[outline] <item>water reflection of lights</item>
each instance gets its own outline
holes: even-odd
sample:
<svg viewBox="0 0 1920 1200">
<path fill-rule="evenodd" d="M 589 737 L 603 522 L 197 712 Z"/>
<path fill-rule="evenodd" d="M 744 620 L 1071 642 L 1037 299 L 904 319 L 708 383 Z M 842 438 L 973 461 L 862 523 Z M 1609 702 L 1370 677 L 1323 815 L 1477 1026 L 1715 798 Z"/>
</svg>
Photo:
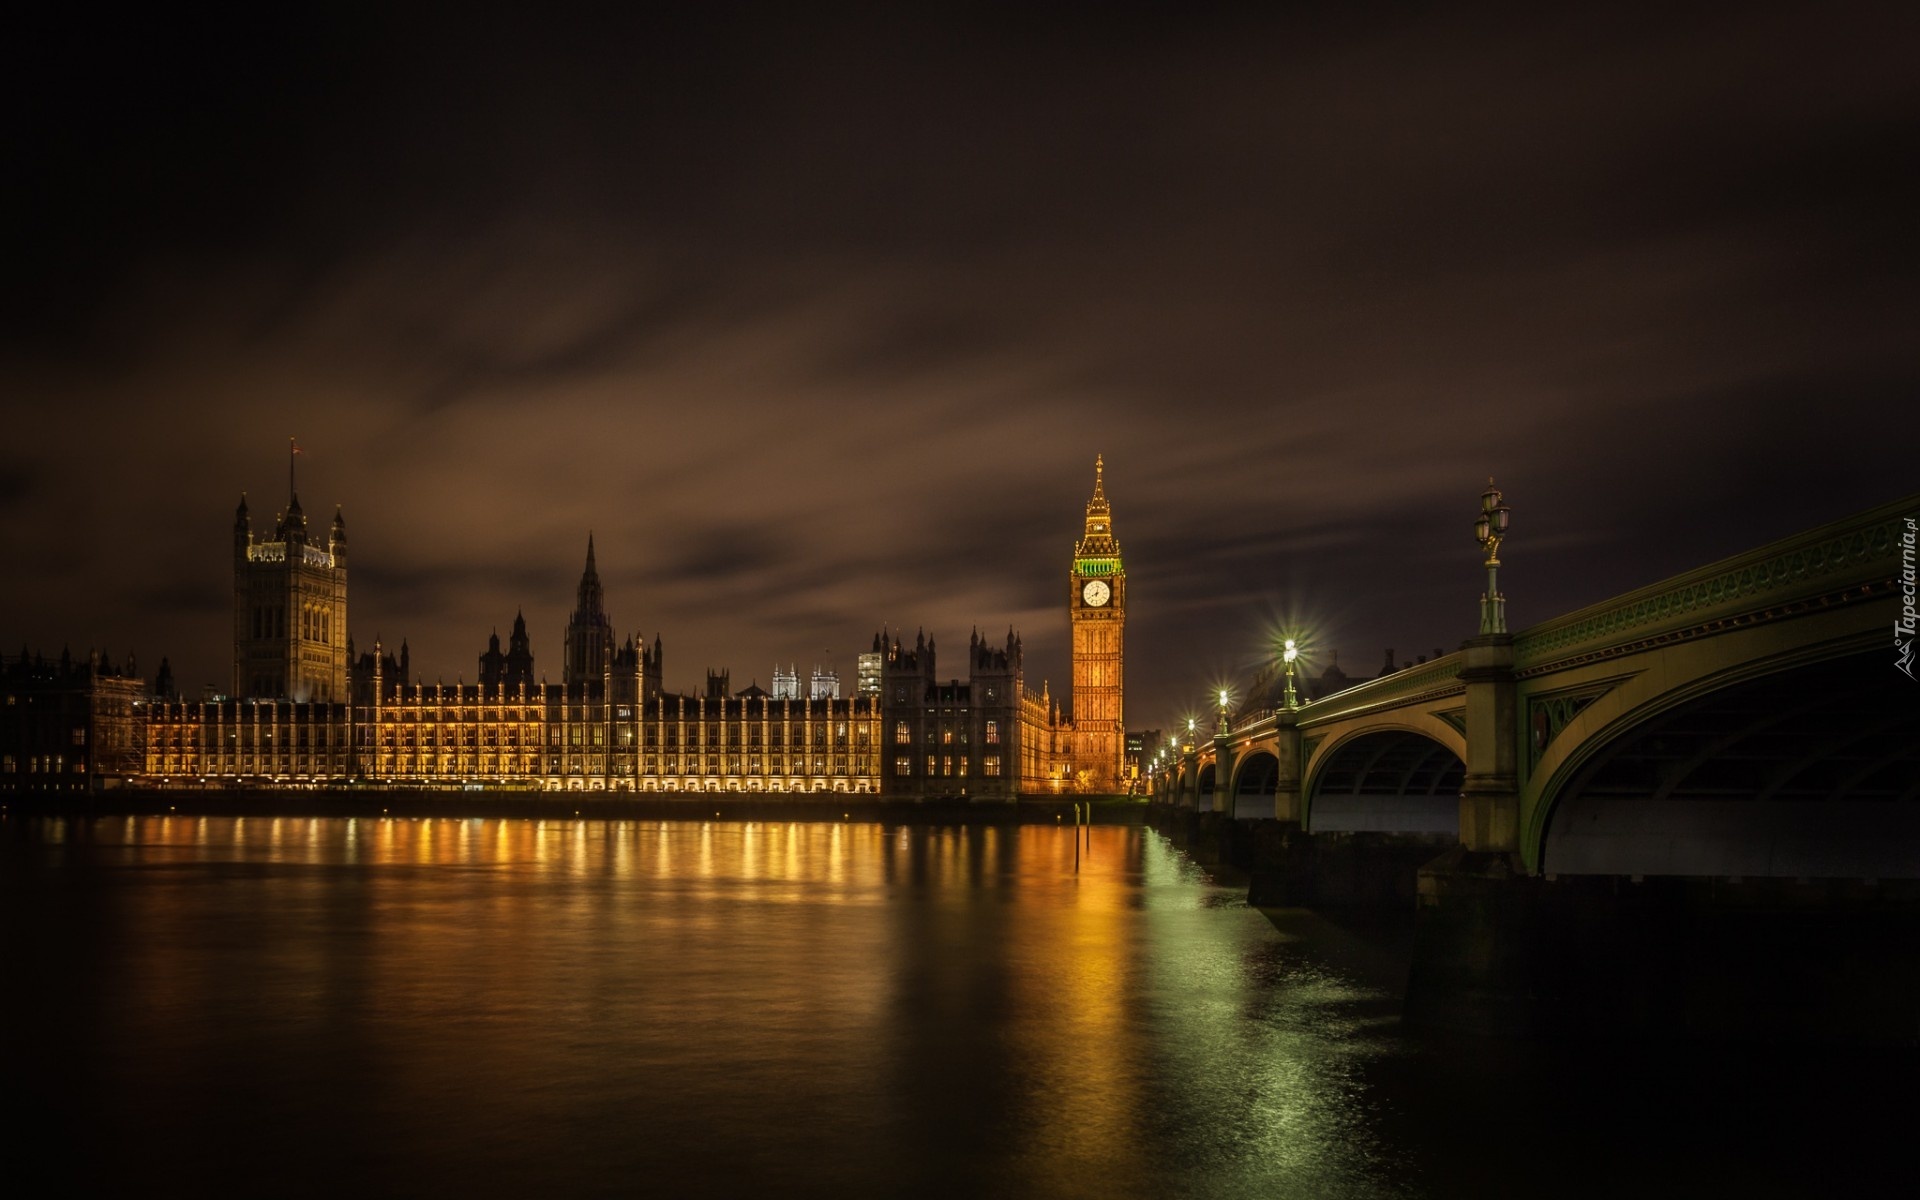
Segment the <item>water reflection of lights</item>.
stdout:
<svg viewBox="0 0 1920 1200">
<path fill-rule="evenodd" d="M 744 1138 L 779 1138 L 795 1111 L 809 1137 L 829 1130 L 838 1156 L 884 1156 L 894 1136 L 927 1148 L 954 1141 L 957 1169 L 990 1152 L 992 1179 L 1021 1194 L 1378 1194 L 1358 1071 L 1380 1037 L 1356 1010 L 1367 995 L 1336 974 L 1315 970 L 1257 913 L 1235 905 L 1154 835 L 1123 827 L 901 827 L 867 823 L 197 819 L 159 817 L 103 825 L 141 856 L 163 857 L 181 869 L 117 887 L 116 986 L 140 1002 L 114 1008 L 116 1045 L 151 1044 L 162 1075 L 256 1070 L 232 1049 L 266 1047 L 265 1072 L 293 1064 L 337 1100 L 358 1094 L 373 1063 L 384 1095 L 368 1134 L 390 1148 L 433 1137 L 452 1119 L 491 1129 L 549 1128 L 556 1078 L 579 1096 L 562 1116 L 589 1144 L 604 1136 L 630 1148 L 634 1118 L 745 1129 Z M 955 1105 L 987 1105 L 991 1147 Z M 61 843 L 73 824 L 52 823 L 39 841 Z M 331 1040 L 323 1062 L 310 1049 L 319 1032 Z M 222 887 L 163 886 L 198 876 Z"/>
</svg>

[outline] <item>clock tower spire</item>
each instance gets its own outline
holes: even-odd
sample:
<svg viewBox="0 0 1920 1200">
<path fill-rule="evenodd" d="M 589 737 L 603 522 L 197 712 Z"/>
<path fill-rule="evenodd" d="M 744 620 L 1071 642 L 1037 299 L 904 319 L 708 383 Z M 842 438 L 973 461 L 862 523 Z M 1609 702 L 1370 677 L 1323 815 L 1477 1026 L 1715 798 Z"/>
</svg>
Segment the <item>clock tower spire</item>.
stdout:
<svg viewBox="0 0 1920 1200">
<path fill-rule="evenodd" d="M 1111 508 L 1104 489 L 1104 460 L 1096 455 L 1094 490 L 1086 508 L 1084 532 L 1076 544 L 1070 570 L 1069 612 L 1072 636 L 1073 779 L 1085 790 L 1114 793 L 1122 788 L 1125 737 L 1123 706 L 1124 631 L 1126 612 L 1125 572 L 1119 542 L 1114 535 Z"/>
</svg>

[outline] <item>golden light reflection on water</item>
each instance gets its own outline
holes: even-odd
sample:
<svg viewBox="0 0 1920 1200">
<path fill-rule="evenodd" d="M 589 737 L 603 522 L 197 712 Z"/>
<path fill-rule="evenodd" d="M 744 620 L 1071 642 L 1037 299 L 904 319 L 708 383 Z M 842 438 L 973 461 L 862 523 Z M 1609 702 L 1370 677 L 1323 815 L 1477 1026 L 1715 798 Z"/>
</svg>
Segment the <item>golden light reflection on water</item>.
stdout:
<svg viewBox="0 0 1920 1200">
<path fill-rule="evenodd" d="M 1043 865 L 1031 884 L 1049 902 L 1040 910 L 1044 919 L 1022 923 L 1023 938 L 1014 950 L 1022 969 L 1016 976 L 1015 1004 L 1053 1008 L 1060 1014 L 1055 1022 L 1020 1026 L 1019 1057 L 1029 1062 L 1040 1085 L 1029 1093 L 1020 1163 L 1049 1192 L 1068 1195 L 1092 1168 L 1124 1178 L 1138 1177 L 1145 1165 L 1137 1159 L 1144 1143 L 1136 1136 L 1143 1100 L 1134 1069 L 1142 1050 L 1136 1043 L 1141 1031 L 1125 1008 L 1136 945 L 1125 927 L 1138 916 L 1128 911 L 1127 897 L 1138 884 L 1138 830 L 1042 829 L 1027 839 Z M 1069 1120 L 1047 1119 L 1054 1113 L 1071 1113 Z"/>
<path fill-rule="evenodd" d="M 1355 1063 L 1371 1051 L 1347 1010 L 1365 995 L 1335 979 L 1284 973 L 1287 945 L 1257 913 L 1230 906 L 1160 840 L 1138 828 L 952 827 L 833 823 L 154 817 L 95 822 L 81 841 L 108 868 L 146 868 L 113 893 L 115 1005 L 101 1007 L 102 1041 L 129 1064 L 112 1101 L 137 1128 L 189 1137 L 193 1120 L 252 1121 L 252 1113 L 208 1112 L 237 1090 L 278 1122 L 345 1121 L 348 1143 L 434 1166 L 430 1190 L 543 1191 L 560 1145 L 587 1188 L 708 1179 L 717 1165 L 800 1179 L 825 1192 L 1062 1195 L 1210 1194 L 1378 1194 L 1377 1158 L 1356 1130 Z M 52 822 L 40 841 L 59 847 L 71 831 Z"/>
</svg>

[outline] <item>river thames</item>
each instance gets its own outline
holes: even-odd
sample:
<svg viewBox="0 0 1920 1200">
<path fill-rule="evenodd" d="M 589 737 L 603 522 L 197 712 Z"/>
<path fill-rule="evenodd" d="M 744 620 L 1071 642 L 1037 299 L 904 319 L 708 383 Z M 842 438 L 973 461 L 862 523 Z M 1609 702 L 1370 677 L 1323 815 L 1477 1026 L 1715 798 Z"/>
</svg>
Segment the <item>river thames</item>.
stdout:
<svg viewBox="0 0 1920 1200">
<path fill-rule="evenodd" d="M 26 1194 L 1068 1196 L 1776 1195 L 1866 1184 L 1909 1134 L 1913 1055 L 1701 1046 L 1535 1045 L 1418 1034 L 1398 1021 L 1409 933 L 1404 923 L 1362 928 L 1298 910 L 1255 910 L 1147 828 L 797 823 L 16 816 L 0 820 L 3 992 L 11 1174 L 35 1179 Z"/>
</svg>

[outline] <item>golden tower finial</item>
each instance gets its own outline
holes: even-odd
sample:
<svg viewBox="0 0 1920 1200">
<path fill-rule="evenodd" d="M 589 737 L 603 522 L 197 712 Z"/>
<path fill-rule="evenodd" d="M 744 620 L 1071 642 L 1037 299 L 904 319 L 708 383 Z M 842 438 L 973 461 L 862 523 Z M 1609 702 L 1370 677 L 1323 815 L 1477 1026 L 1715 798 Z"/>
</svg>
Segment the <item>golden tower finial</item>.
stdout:
<svg viewBox="0 0 1920 1200">
<path fill-rule="evenodd" d="M 1096 455 L 1094 488 L 1086 507 L 1084 536 L 1076 547 L 1076 556 L 1089 554 L 1118 555 L 1118 546 L 1114 539 L 1111 523 L 1111 506 L 1104 492 L 1104 455 Z"/>
</svg>

